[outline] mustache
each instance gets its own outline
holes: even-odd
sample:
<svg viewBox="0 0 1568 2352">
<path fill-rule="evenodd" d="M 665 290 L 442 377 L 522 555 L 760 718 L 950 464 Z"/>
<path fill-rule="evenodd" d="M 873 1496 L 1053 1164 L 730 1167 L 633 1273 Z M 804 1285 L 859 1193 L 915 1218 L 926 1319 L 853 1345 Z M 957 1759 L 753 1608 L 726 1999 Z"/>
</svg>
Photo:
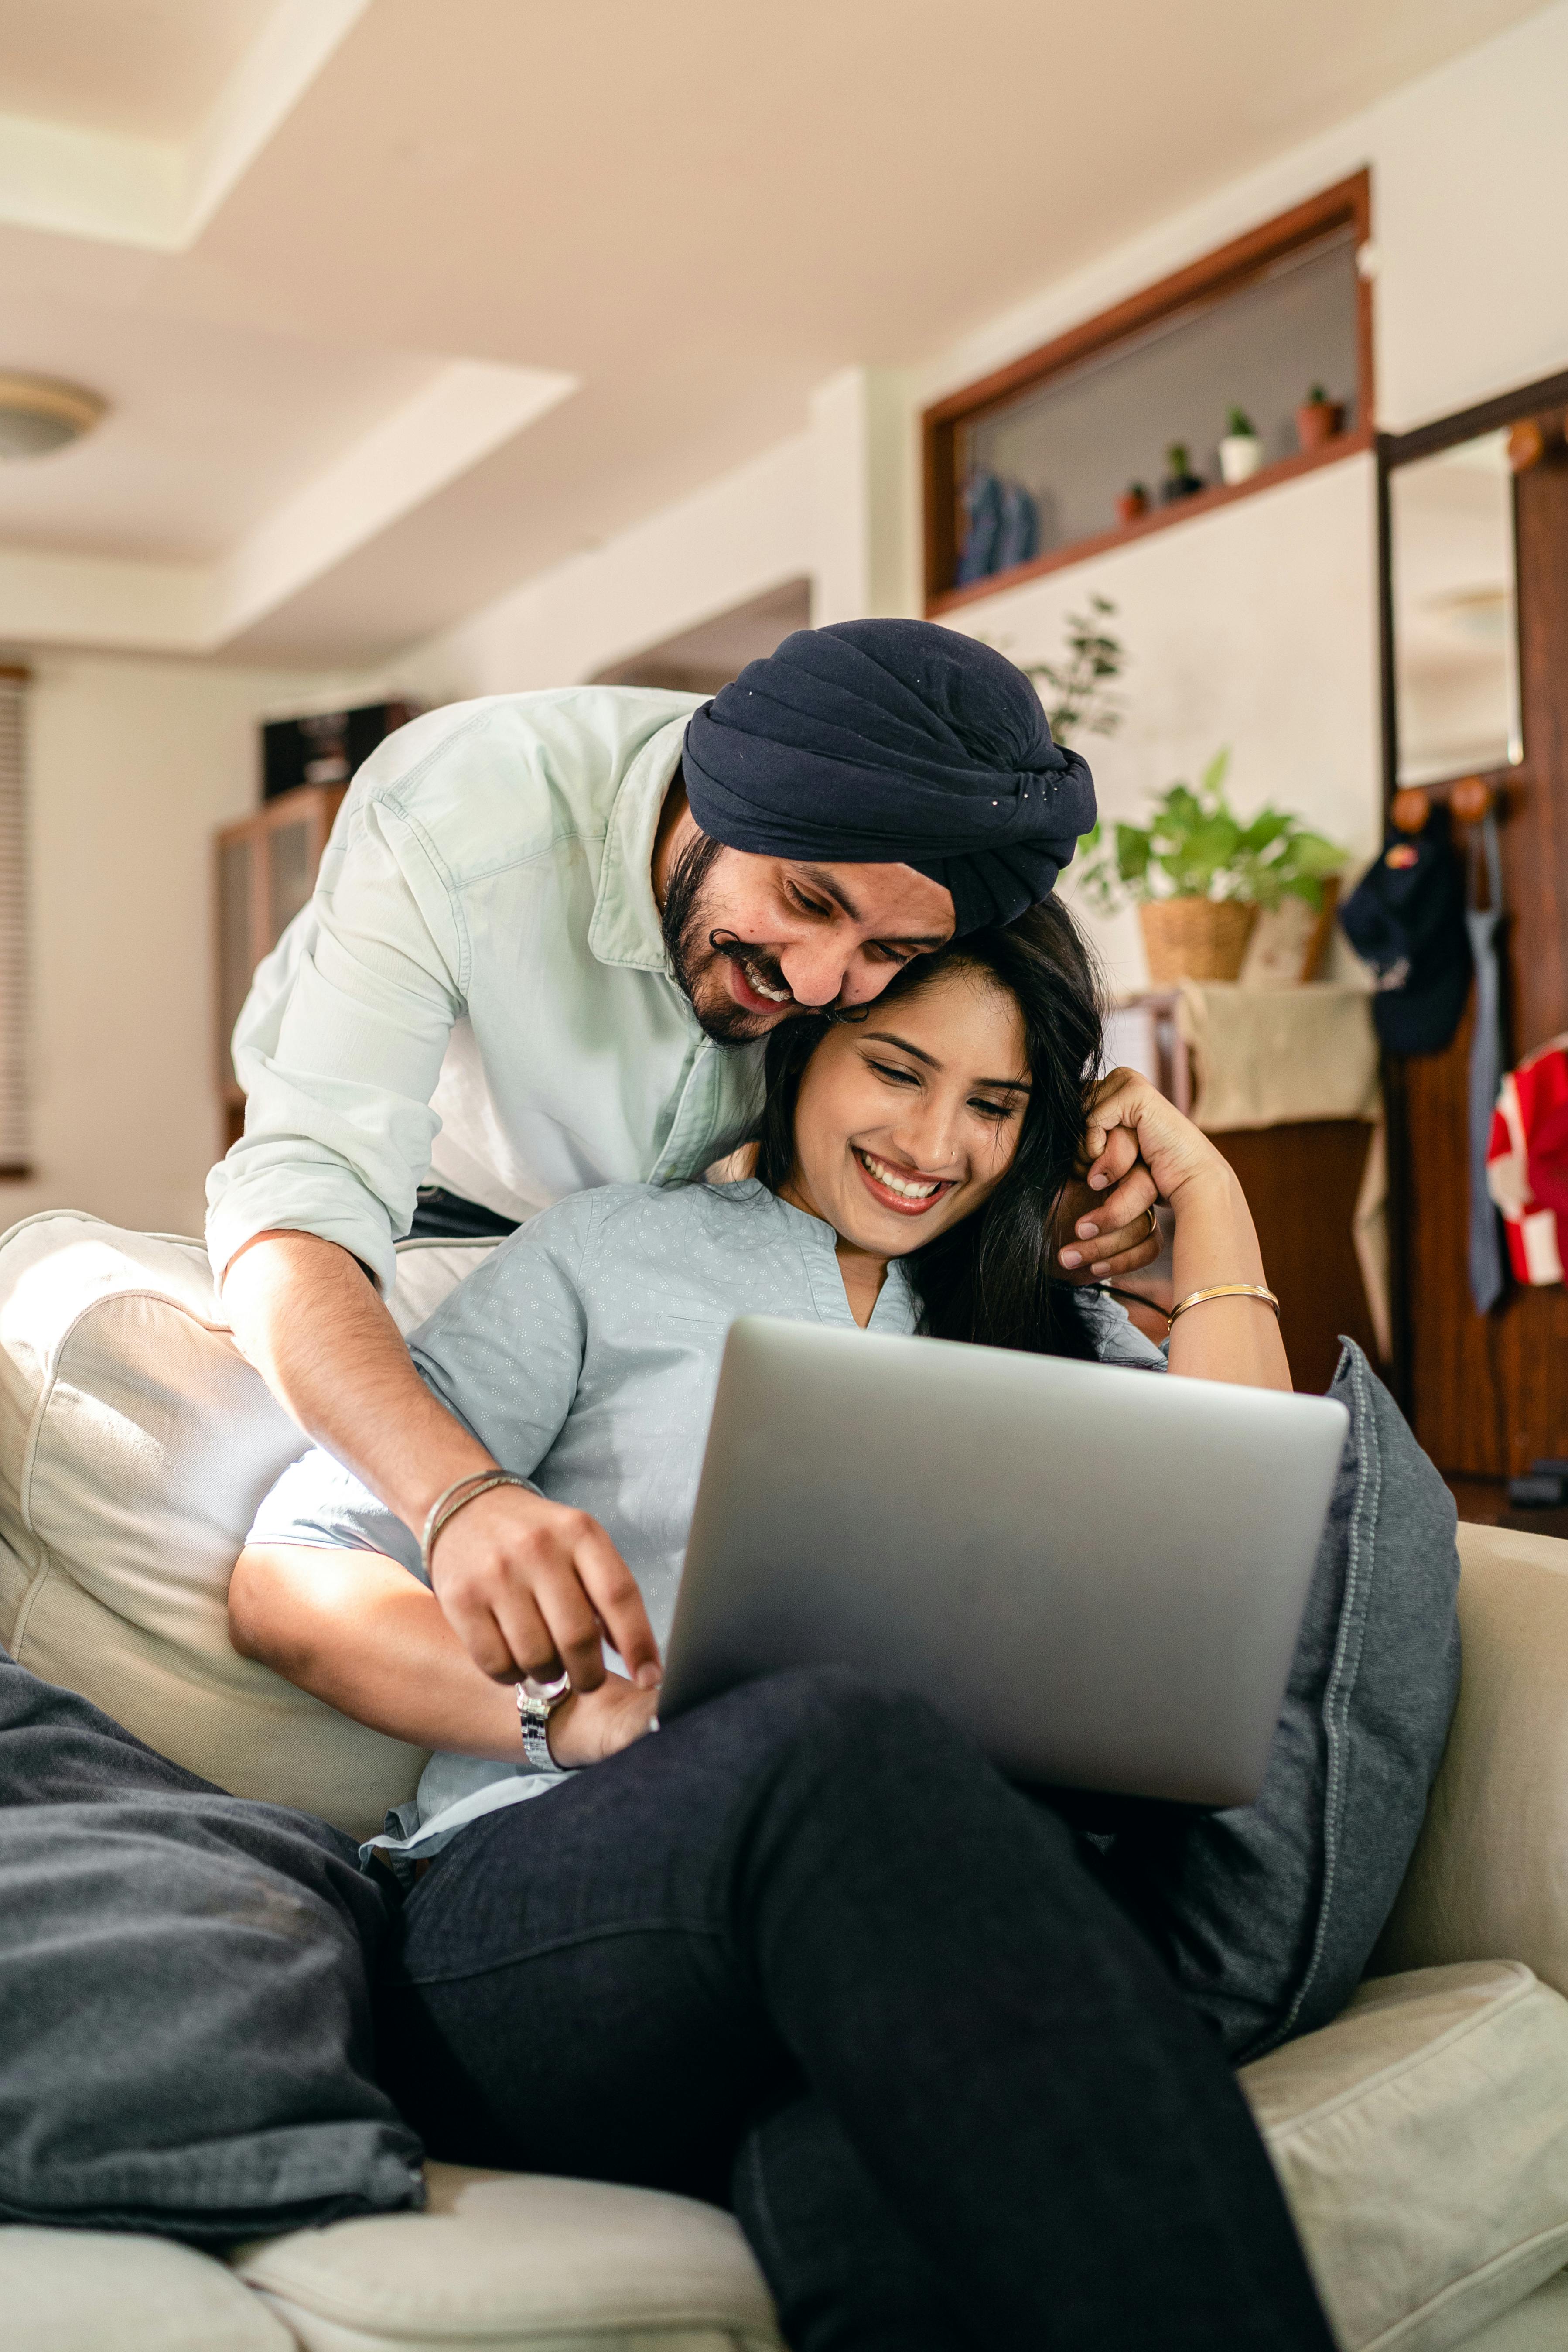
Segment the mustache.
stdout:
<svg viewBox="0 0 1568 2352">
<path fill-rule="evenodd" d="M 716 929 L 709 933 L 709 945 L 713 953 L 743 967 L 749 964 L 768 988 L 774 989 L 793 998 L 793 992 L 776 958 L 760 947 L 739 939 L 735 934 Z"/>
</svg>

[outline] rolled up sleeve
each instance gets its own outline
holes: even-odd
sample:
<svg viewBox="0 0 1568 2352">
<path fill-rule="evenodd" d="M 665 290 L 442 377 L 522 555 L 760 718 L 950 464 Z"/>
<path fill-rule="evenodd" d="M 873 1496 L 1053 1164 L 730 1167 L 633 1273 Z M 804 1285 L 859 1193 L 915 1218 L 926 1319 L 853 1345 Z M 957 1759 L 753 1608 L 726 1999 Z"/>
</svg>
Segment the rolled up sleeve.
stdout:
<svg viewBox="0 0 1568 2352">
<path fill-rule="evenodd" d="M 367 1265 L 384 1291 L 395 1278 L 395 1241 L 408 1230 L 439 1120 L 430 1107 L 451 1028 L 464 1010 L 468 957 L 458 895 L 426 833 L 388 798 L 378 794 L 350 809 L 342 846 L 329 853 L 316 895 L 298 921 L 298 931 L 264 967 L 236 1034 L 236 1066 L 247 1096 L 247 1132 L 208 1177 L 207 1244 L 217 1278 L 244 1244 L 268 1230 L 303 1231 L 337 1244 Z"/>
</svg>

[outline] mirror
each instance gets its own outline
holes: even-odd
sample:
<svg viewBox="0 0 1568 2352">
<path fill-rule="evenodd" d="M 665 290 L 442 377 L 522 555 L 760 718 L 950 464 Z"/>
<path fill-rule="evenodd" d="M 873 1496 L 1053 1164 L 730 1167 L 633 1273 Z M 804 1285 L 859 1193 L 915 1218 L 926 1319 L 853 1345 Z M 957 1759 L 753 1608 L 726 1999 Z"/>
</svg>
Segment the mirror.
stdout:
<svg viewBox="0 0 1568 2352">
<path fill-rule="evenodd" d="M 1398 787 L 1404 788 L 1517 763 L 1522 755 L 1520 726 L 1512 480 L 1502 428 L 1397 467 L 1389 477 Z"/>
</svg>

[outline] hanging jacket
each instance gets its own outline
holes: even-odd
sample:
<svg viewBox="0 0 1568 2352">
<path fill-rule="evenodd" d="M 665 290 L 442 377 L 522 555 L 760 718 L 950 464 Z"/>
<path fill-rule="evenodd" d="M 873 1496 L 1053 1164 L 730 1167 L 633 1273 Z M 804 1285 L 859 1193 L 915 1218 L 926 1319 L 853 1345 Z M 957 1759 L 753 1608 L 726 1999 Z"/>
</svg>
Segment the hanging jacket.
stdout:
<svg viewBox="0 0 1568 2352">
<path fill-rule="evenodd" d="M 1494 1113 L 1487 1158 L 1487 1187 L 1502 1215 L 1512 1269 L 1519 1282 L 1538 1286 L 1563 1281 L 1568 1259 L 1568 1034 L 1546 1042 L 1504 1079 Z"/>
</svg>

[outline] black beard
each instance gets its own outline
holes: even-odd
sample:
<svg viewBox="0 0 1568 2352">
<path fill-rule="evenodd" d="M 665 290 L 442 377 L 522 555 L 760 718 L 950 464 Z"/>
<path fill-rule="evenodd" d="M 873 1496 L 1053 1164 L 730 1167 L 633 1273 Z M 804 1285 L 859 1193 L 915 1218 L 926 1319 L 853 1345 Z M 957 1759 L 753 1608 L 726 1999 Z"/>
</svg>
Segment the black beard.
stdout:
<svg viewBox="0 0 1568 2352">
<path fill-rule="evenodd" d="M 704 886 L 723 845 L 700 833 L 671 864 L 660 921 L 664 945 L 679 985 L 685 993 L 705 1034 L 721 1045 L 742 1047 L 767 1034 L 770 1026 L 728 998 L 715 1010 L 705 1010 L 698 1003 L 697 988 L 705 968 L 715 955 L 749 962 L 769 985 L 788 988 L 774 959 L 738 940 L 723 937 L 708 928 L 708 910 L 703 907 Z"/>
</svg>

